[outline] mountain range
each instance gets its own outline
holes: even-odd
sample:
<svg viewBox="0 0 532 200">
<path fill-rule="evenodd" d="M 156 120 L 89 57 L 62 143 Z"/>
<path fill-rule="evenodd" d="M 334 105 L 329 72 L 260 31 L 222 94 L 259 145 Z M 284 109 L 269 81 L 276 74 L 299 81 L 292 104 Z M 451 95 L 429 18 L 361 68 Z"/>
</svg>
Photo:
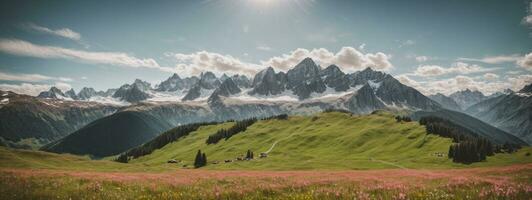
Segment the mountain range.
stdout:
<svg viewBox="0 0 532 200">
<path fill-rule="evenodd" d="M 386 110 L 397 113 L 435 112 L 447 109 L 467 113 L 488 123 L 492 123 L 507 132 L 529 142 L 530 132 L 527 128 L 513 129 L 525 123 L 530 124 L 530 117 L 525 115 L 528 108 L 524 103 L 529 102 L 530 97 L 523 92 L 517 94 L 498 94 L 494 97 L 484 95 L 477 91 L 466 90 L 457 92 L 447 96 L 440 94 L 427 97 L 415 89 L 401 83 L 391 75 L 369 68 L 353 73 L 344 73 L 339 66 L 333 65 L 323 68 L 315 63 L 312 59 L 306 58 L 286 72 L 276 72 L 273 68 L 269 67 L 259 72 L 251 79 L 243 75 L 223 76 L 217 77 L 213 72 L 204 72 L 199 75 L 183 78 L 176 74 L 154 86 L 137 78 L 132 84 L 125 84 L 117 89 L 110 89 L 105 92 L 84 87 L 77 95 L 72 89 L 64 93 L 56 87 L 41 93 L 37 98 L 27 96 L 37 102 L 59 102 L 84 106 L 90 110 L 92 106 L 98 108 L 108 108 L 102 114 L 86 120 L 82 119 L 59 136 L 53 137 L 56 141 L 42 148 L 48 151 L 95 155 L 101 157 L 116 154 L 150 140 L 163 131 L 178 125 L 197 122 L 235 120 L 254 117 L 258 118 L 281 114 L 307 115 L 329 109 L 347 110 L 355 114 L 367 114 L 377 110 Z M 527 100 L 519 100 L 524 108 L 515 108 L 521 111 L 518 117 L 487 118 L 487 114 L 472 111 L 473 107 L 491 100 L 509 98 L 510 95 L 516 95 Z M 110 139 L 116 148 L 101 148 L 92 142 Z M 33 121 L 45 122 L 47 118 L 40 119 L 36 117 Z M 0 107 L 0 114 L 7 113 L 5 109 Z M 136 123 L 133 128 L 126 121 Z M 15 127 L 6 132 L 14 133 Z M 514 119 L 520 119 L 519 125 Z M 12 137 L 4 137 L 12 141 Z"/>
</svg>

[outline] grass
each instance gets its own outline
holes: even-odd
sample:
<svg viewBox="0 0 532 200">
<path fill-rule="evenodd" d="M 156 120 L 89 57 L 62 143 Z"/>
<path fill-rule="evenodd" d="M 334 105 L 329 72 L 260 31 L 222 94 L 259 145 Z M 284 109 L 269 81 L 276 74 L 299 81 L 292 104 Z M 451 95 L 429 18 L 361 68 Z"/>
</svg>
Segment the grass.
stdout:
<svg viewBox="0 0 532 200">
<path fill-rule="evenodd" d="M 0 168 L 16 168 L 101 171 L 152 172 L 164 172 L 179 169 L 184 165 L 191 166 L 197 149 L 206 152 L 209 162 L 205 169 L 226 170 L 339 170 L 409 168 L 415 169 L 458 168 L 500 166 L 523 163 L 532 163 L 532 148 L 526 147 L 513 154 L 496 154 L 485 161 L 468 165 L 453 163 L 445 156 L 439 157 L 434 154 L 439 152 L 445 155 L 451 142 L 450 139 L 426 134 L 424 128 L 415 122 L 395 122 L 391 114 L 382 112 L 377 114 L 360 116 L 352 116 L 342 113 L 333 112 L 319 114 L 315 116 L 292 116 L 287 120 L 264 120 L 251 125 L 247 130 L 219 143 L 208 145 L 204 142 L 209 135 L 214 133 L 221 128 L 229 128 L 233 122 L 200 127 L 197 131 L 150 154 L 133 160 L 126 164 L 103 160 L 91 160 L 87 157 L 27 150 L 17 150 L 0 147 Z M 227 163 L 222 162 L 226 159 L 233 159 L 251 149 L 257 158 L 260 152 L 268 151 L 275 142 L 277 143 L 267 158 Z M 170 159 L 183 160 L 177 164 L 167 164 Z M 216 159 L 221 164 L 212 164 Z"/>
<path fill-rule="evenodd" d="M 217 144 L 206 145 L 205 139 L 221 128 L 229 128 L 233 123 L 205 126 L 187 136 L 165 146 L 149 155 L 138 158 L 126 164 L 105 160 L 92 160 L 88 157 L 24 150 L 18 150 L 0 147 L 0 199 L 223 199 L 529 199 L 532 194 L 532 148 L 526 147 L 513 154 L 497 154 L 483 162 L 466 165 L 453 163 L 446 157 L 437 157 L 434 153 L 446 153 L 451 143 L 449 139 L 426 134 L 424 128 L 415 122 L 395 122 L 392 115 L 387 113 L 359 116 L 333 112 L 306 117 L 293 115 L 287 120 L 274 120 L 260 121 L 250 126 L 247 130 Z M 274 142 L 278 142 L 267 158 L 217 164 L 210 164 L 213 160 L 233 159 L 251 149 L 256 155 L 271 148 Z M 201 169 L 181 169 L 185 163 L 190 166 L 198 148 L 207 153 L 209 164 Z M 183 160 L 178 164 L 167 164 L 168 159 Z"/>
<path fill-rule="evenodd" d="M 532 165 L 515 165 L 510 167 L 497 167 L 474 169 L 446 170 L 405 170 L 401 169 L 328 172 L 305 171 L 289 172 L 245 171 L 183 170 L 164 173 L 104 173 L 71 172 L 43 170 L 0 170 L 0 199 L 162 199 L 528 199 L 532 194 Z"/>
<path fill-rule="evenodd" d="M 497 166 L 515 163 L 530 163 L 532 158 L 524 155 L 532 150 L 526 147 L 516 154 L 499 154 L 493 157 L 489 157 L 487 162 L 476 163 L 471 165 L 454 164 L 446 155 L 452 140 L 433 135 L 427 135 L 424 128 L 416 122 L 403 122 L 397 123 L 391 114 L 383 112 L 371 115 L 353 116 L 343 113 L 333 112 L 318 114 L 314 116 L 292 116 L 287 120 L 262 120 L 250 126 L 247 130 L 219 143 L 207 145 L 205 141 L 207 137 L 222 128 L 229 128 L 234 123 L 227 123 L 202 127 L 195 132 L 148 155 L 132 160 L 131 163 L 142 164 L 149 166 L 167 165 L 166 162 L 171 159 L 182 160 L 179 166 L 186 165 L 191 166 L 196 152 L 200 149 L 207 154 L 209 164 L 204 168 L 211 169 L 241 169 L 264 170 L 316 170 L 372 169 L 395 168 L 442 168 L 490 166 Z M 267 158 L 227 163 L 222 162 L 227 159 L 232 159 L 245 154 L 248 149 L 252 150 L 257 158 L 259 153 L 267 151 L 276 141 L 277 143 Z M 436 153 L 442 153 L 444 157 L 438 157 Z M 218 160 L 221 164 L 210 164 Z"/>
</svg>

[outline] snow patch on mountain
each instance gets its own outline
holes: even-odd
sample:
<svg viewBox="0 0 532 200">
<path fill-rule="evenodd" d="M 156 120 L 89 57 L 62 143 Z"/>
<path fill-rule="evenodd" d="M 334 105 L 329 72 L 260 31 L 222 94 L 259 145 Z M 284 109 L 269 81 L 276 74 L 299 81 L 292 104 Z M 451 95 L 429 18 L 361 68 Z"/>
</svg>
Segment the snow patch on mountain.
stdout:
<svg viewBox="0 0 532 200">
<path fill-rule="evenodd" d="M 383 82 L 374 82 L 374 80 L 368 80 L 368 82 L 367 82 L 370 86 L 371 88 L 375 90 L 375 91 L 379 89 L 382 83 Z"/>
<path fill-rule="evenodd" d="M 87 100 L 83 100 L 86 101 L 90 101 L 105 104 L 120 106 L 127 106 L 131 105 L 131 103 L 124 101 L 122 101 L 116 98 L 110 97 L 94 96 L 92 97 L 91 97 Z"/>
<path fill-rule="evenodd" d="M 253 89 L 247 89 L 249 90 L 244 90 L 240 93 L 232 97 L 243 101 L 279 101 L 290 102 L 294 102 L 298 101 L 298 96 L 293 94 L 294 93 L 290 90 L 286 90 L 279 94 L 275 95 L 251 95 L 247 94 Z"/>
<path fill-rule="evenodd" d="M 186 94 L 187 93 L 183 90 L 177 90 L 179 91 L 171 92 L 150 92 L 150 96 L 153 96 L 145 101 L 159 102 L 164 101 L 166 101 L 181 102 L 181 100 Z"/>
</svg>

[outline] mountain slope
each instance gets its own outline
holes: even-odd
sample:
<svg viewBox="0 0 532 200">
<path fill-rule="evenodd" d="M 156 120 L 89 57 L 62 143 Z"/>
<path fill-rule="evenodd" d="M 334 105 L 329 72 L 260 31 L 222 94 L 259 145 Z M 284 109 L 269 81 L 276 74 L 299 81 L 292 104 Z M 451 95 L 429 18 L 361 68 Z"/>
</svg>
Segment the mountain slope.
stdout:
<svg viewBox="0 0 532 200">
<path fill-rule="evenodd" d="M 461 110 L 464 110 L 473 105 L 487 99 L 487 97 L 482 93 L 478 91 L 472 91 L 468 89 L 462 91 L 458 91 L 448 96 L 451 98 L 460 106 Z"/>
<path fill-rule="evenodd" d="M 81 155 L 89 154 L 98 157 L 103 157 L 116 154 L 130 148 L 141 144 L 144 142 L 153 138 L 163 131 L 171 127 L 171 125 L 150 115 L 139 112 L 124 111 L 98 120 L 76 131 L 64 138 L 48 145 L 44 146 L 42 149 L 47 151 L 60 153 L 65 152 Z"/>
<path fill-rule="evenodd" d="M 57 141 L 42 148 L 43 150 L 52 152 L 77 154 L 82 155 L 88 154 L 98 157 L 103 157 L 120 153 L 130 148 L 141 144 L 151 139 L 160 133 L 172 127 L 182 124 L 204 121 L 213 121 L 214 117 L 211 112 L 203 107 L 184 105 L 169 104 L 140 104 L 122 109 L 118 112 L 106 117 L 97 120 L 85 126 L 62 139 Z"/>
<path fill-rule="evenodd" d="M 434 111 L 430 112 L 426 111 L 419 111 L 412 114 L 412 118 L 415 120 L 419 120 L 421 117 L 430 116 L 440 117 L 441 118 L 446 119 L 458 125 L 468 129 L 487 139 L 496 144 L 500 144 L 501 145 L 507 142 L 510 143 L 522 145 L 527 145 L 524 141 L 504 131 L 492 126 L 466 114 L 459 112 L 448 110 L 441 109 L 443 110 Z"/>
<path fill-rule="evenodd" d="M 192 164 L 195 153 L 200 149 L 207 154 L 209 163 L 216 161 L 223 162 L 217 165 L 211 164 L 206 168 L 227 169 L 265 169 L 269 170 L 284 169 L 353 169 L 376 168 L 394 168 L 398 166 L 413 167 L 421 165 L 430 166 L 454 165 L 447 157 L 437 157 L 435 153 L 447 153 L 451 140 L 437 136 L 426 134 L 424 127 L 415 122 L 403 123 L 397 123 L 391 114 L 382 112 L 370 115 L 354 116 L 345 113 L 331 112 L 318 114 L 314 116 L 291 116 L 286 120 L 261 120 L 248 127 L 245 131 L 237 134 L 226 140 L 222 140 L 216 144 L 205 144 L 207 137 L 220 129 L 232 126 L 233 122 L 201 127 L 187 136 L 167 145 L 151 154 L 134 159 L 130 162 L 148 165 L 161 165 L 171 159 L 183 160 L 183 164 Z M 232 159 L 245 153 L 248 149 L 252 150 L 257 158 L 260 152 L 265 152 L 269 150 L 268 158 L 258 159 L 251 162 L 244 162 L 222 163 L 227 159 Z M 383 164 L 388 162 L 393 164 Z"/>
<path fill-rule="evenodd" d="M 52 99 L 43 99 L 25 95 L 21 95 L 11 92 L 6 92 L 0 91 L 3 99 L 7 99 L 7 104 L 0 104 L 0 136 L 8 146 L 19 147 L 30 147 L 25 145 L 21 146 L 15 144 L 22 142 L 28 145 L 38 147 L 51 141 L 59 139 L 89 123 L 97 119 L 114 113 L 119 108 L 115 106 L 92 102 L 72 101 L 67 101 Z"/>
<path fill-rule="evenodd" d="M 530 144 L 532 144 L 532 93 L 511 93 L 507 95 L 503 95 L 483 101 L 468 108 L 465 112 L 495 126 L 512 134 L 524 140 Z"/>
<path fill-rule="evenodd" d="M 437 102 L 445 108 L 451 110 L 461 111 L 461 109 L 459 105 L 451 98 L 444 95 L 440 93 L 437 94 L 428 96 L 431 99 Z"/>
</svg>

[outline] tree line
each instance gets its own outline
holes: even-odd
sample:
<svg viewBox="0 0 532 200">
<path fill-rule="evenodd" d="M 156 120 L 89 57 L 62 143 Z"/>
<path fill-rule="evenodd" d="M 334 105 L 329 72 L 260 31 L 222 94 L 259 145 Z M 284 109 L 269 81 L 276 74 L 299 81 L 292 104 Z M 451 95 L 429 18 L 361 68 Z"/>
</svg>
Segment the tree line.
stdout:
<svg viewBox="0 0 532 200">
<path fill-rule="evenodd" d="M 495 145 L 487 139 L 482 137 L 474 132 L 468 129 L 454 123 L 448 120 L 433 116 L 429 116 L 423 117 L 419 120 L 420 125 L 424 125 L 428 134 L 433 134 L 452 139 L 454 143 L 449 148 L 448 157 L 453 159 L 453 162 L 470 164 L 469 163 L 484 161 L 486 157 L 494 155 L 495 153 L 506 152 L 510 153 L 516 151 L 519 147 L 518 145 L 506 143 L 503 145 Z"/>
<path fill-rule="evenodd" d="M 396 121 L 396 122 L 400 122 L 402 121 L 406 122 L 410 122 L 412 121 L 410 117 L 406 116 L 397 116 L 395 117 Z"/>
<path fill-rule="evenodd" d="M 336 112 L 344 113 L 349 114 L 354 114 L 350 111 L 345 109 L 333 108 L 328 108 L 324 110 L 323 113 Z"/>
<path fill-rule="evenodd" d="M 494 147 L 491 142 L 485 139 L 481 138 L 473 138 L 475 139 L 470 139 L 453 144 L 449 147 L 448 157 L 453 159 L 453 162 L 470 164 L 468 163 L 479 162 L 485 160 L 487 156 L 494 156 Z"/>
<path fill-rule="evenodd" d="M 238 121 L 231 127 L 227 129 L 221 129 L 216 132 L 216 133 L 209 136 L 206 141 L 207 144 L 215 144 L 219 142 L 220 140 L 224 139 L 226 140 L 235 135 L 246 130 L 248 126 L 250 126 L 256 122 L 258 120 L 255 118 L 249 118 L 251 119 L 247 119 L 239 121 Z"/>
<path fill-rule="evenodd" d="M 288 119 L 288 115 L 286 114 L 279 114 L 281 115 L 277 115 L 263 118 L 260 120 L 269 120 L 273 119 L 282 120 L 286 120 Z"/>
<path fill-rule="evenodd" d="M 167 131 L 150 141 L 138 147 L 129 150 L 119 155 L 115 161 L 120 162 L 127 163 L 130 157 L 137 158 L 146 155 L 151 154 L 154 150 L 159 149 L 166 145 L 179 139 L 197 130 L 201 126 L 218 124 L 220 122 L 206 122 L 202 123 L 195 123 L 183 125 L 177 127 Z"/>
</svg>

